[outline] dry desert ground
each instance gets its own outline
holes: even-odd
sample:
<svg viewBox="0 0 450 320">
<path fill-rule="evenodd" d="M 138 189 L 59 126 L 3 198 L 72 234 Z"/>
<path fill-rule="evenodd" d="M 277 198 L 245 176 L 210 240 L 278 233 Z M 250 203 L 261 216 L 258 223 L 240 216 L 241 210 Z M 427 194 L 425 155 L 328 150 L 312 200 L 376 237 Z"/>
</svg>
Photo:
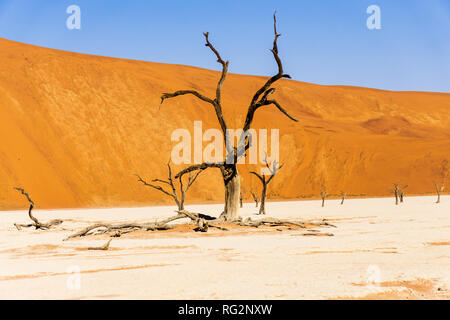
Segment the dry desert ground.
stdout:
<svg viewBox="0 0 450 320">
<path fill-rule="evenodd" d="M 327 201 L 325 208 L 321 208 L 320 201 L 272 202 L 267 204 L 268 214 L 273 217 L 298 218 L 310 221 L 326 221 L 335 226 L 310 229 L 244 228 L 226 231 L 212 230 L 207 233 L 196 233 L 182 228 L 161 232 L 133 232 L 113 239 L 109 251 L 90 251 L 88 247 L 101 246 L 110 238 L 106 235 L 95 235 L 67 241 L 61 241 L 72 233 L 93 222 L 149 221 L 173 215 L 174 207 L 158 207 L 86 210 L 37 210 L 33 213 L 41 220 L 61 218 L 66 222 L 51 231 L 17 230 L 13 224 L 29 221 L 26 211 L 2 212 L 0 223 L 0 299 L 343 299 L 450 299 L 450 196 L 443 196 L 441 205 L 435 204 L 435 197 L 409 197 L 403 205 L 395 206 L 392 198 L 362 199 L 350 199 L 342 207 L 337 200 Z M 220 213 L 223 205 L 194 205 L 187 209 L 214 215 Z M 242 210 L 242 215 L 257 219 L 255 205 L 247 202 Z"/>
</svg>

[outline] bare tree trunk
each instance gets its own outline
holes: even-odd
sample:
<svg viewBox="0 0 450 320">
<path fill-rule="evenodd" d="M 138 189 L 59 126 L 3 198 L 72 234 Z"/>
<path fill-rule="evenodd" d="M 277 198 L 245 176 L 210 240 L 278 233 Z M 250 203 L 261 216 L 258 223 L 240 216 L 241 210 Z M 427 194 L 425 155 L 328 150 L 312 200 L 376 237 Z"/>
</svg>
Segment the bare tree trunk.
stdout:
<svg viewBox="0 0 450 320">
<path fill-rule="evenodd" d="M 224 171 L 232 170 L 233 171 L 229 177 L 224 176 L 225 192 L 225 207 L 224 212 L 221 217 L 226 221 L 236 221 L 239 217 L 240 190 L 240 177 L 235 165 L 234 168 L 230 168 Z"/>
<path fill-rule="evenodd" d="M 327 195 L 328 194 L 324 191 L 322 191 L 321 194 L 322 203 L 322 207 L 325 207 L 325 202 Z"/>
<path fill-rule="evenodd" d="M 438 198 L 437 199 L 436 203 L 439 204 L 440 202 L 441 191 L 444 191 L 444 183 L 441 188 L 440 188 L 436 182 L 434 183 Z"/>
<path fill-rule="evenodd" d="M 345 200 L 346 195 L 345 192 L 343 192 L 341 193 L 342 197 L 341 205 L 343 205 Z"/>
<path fill-rule="evenodd" d="M 394 189 L 395 201 L 396 199 L 395 204 L 398 205 L 399 203 L 399 189 L 397 184 L 394 185 Z"/>
<path fill-rule="evenodd" d="M 252 195 L 254 202 L 255 200 L 256 208 L 259 206 L 259 202 L 258 198 L 254 192 L 252 191 L 251 190 L 251 195 Z"/>
<path fill-rule="evenodd" d="M 243 196 L 241 191 L 240 196 L 240 208 L 243 208 Z"/>
<path fill-rule="evenodd" d="M 259 215 L 266 215 L 265 204 L 266 197 L 267 193 L 267 184 L 263 184 L 263 188 L 262 192 L 261 203 L 259 213 Z"/>
</svg>

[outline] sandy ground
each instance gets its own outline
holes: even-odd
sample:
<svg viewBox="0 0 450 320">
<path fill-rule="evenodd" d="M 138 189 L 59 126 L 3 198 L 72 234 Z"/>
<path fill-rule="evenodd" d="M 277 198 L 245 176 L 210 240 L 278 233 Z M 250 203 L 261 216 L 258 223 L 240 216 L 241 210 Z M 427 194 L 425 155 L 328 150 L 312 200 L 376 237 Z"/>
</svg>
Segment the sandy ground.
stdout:
<svg viewBox="0 0 450 320">
<path fill-rule="evenodd" d="M 336 201 L 328 201 L 325 209 L 321 208 L 319 201 L 268 203 L 268 215 L 286 218 L 327 219 L 338 227 L 319 229 L 335 236 L 302 236 L 305 231 L 297 230 L 262 232 L 255 230 L 237 233 L 215 232 L 208 234 L 174 232 L 130 234 L 113 240 L 109 251 L 87 251 L 88 246 L 101 246 L 107 238 L 97 236 L 62 242 L 65 237 L 89 223 L 99 221 L 147 221 L 171 215 L 174 207 L 157 207 L 130 209 L 35 211 L 35 215 L 42 220 L 57 218 L 67 219 L 61 227 L 53 231 L 15 230 L 13 222 L 27 222 L 27 212 L 2 212 L 0 222 L 0 298 L 5 299 L 274 299 L 338 299 L 342 298 L 385 299 L 450 299 L 450 196 L 444 196 L 440 205 L 434 203 L 435 197 L 411 197 L 402 205 L 396 207 L 391 199 L 366 199 L 348 200 L 343 207 Z M 187 208 L 209 214 L 219 213 L 222 205 L 200 205 Z M 243 215 L 255 214 L 254 204 L 244 204 Z"/>
</svg>

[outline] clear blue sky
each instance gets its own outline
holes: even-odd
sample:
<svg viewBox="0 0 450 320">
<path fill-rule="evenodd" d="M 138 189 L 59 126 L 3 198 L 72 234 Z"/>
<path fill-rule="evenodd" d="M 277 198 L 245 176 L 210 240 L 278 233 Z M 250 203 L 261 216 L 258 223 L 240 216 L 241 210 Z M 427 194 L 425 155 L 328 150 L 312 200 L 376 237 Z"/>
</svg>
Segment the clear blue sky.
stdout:
<svg viewBox="0 0 450 320">
<path fill-rule="evenodd" d="M 192 65 L 212 69 L 219 69 L 214 58 L 205 46 L 202 31 L 211 32 L 211 40 L 221 52 L 223 56 L 231 61 L 230 72 L 246 74 L 269 75 L 275 71 L 275 64 L 269 50 L 272 40 L 272 12 L 278 9 L 279 31 L 284 35 L 280 39 L 280 53 L 284 61 L 286 71 L 296 80 L 324 84 L 354 85 L 393 90 L 412 90 L 450 92 L 450 0 L 255 0 L 185 0 L 181 1 L 131 0 L 124 1 L 106 0 L 0 0 L 0 37 L 41 46 L 78 52 L 159 62 Z M 82 30 L 68 30 L 66 26 L 66 8 L 73 4 L 80 5 L 82 12 Z M 373 3 L 381 7 L 382 30 L 367 30 L 367 7 Z"/>
</svg>

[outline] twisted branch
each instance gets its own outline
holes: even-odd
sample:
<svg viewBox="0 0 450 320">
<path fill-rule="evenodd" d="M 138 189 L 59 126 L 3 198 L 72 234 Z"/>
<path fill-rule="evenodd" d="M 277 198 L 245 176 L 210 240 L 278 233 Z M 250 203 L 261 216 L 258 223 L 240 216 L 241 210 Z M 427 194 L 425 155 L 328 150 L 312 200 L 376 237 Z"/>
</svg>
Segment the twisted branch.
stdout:
<svg viewBox="0 0 450 320">
<path fill-rule="evenodd" d="M 42 223 L 36 218 L 32 215 L 32 211 L 35 205 L 35 204 L 30 195 L 22 188 L 16 188 L 18 187 L 14 188 L 16 190 L 26 197 L 30 205 L 29 208 L 28 212 L 29 218 L 34 222 L 30 224 L 19 224 L 15 223 L 14 225 L 20 232 L 21 228 L 24 228 L 35 227 L 36 230 L 40 229 L 45 230 L 50 229 L 51 227 L 59 225 L 63 223 L 63 221 L 58 219 L 52 220 L 47 223 Z"/>
</svg>

